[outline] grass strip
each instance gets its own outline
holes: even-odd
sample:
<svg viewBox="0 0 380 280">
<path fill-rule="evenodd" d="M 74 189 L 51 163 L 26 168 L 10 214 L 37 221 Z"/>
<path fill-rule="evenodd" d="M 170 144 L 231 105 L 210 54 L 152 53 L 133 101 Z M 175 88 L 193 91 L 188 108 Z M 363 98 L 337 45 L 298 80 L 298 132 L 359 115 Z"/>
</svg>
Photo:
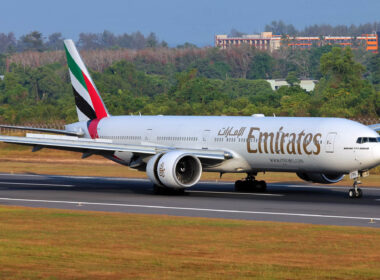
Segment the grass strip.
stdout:
<svg viewBox="0 0 380 280">
<path fill-rule="evenodd" d="M 7 279 L 202 279 L 380 279 L 380 230 L 368 228 L 308 225 L 299 224 L 199 218 L 195 218 L 96 212 L 0 206 L 0 279 Z"/>
</svg>

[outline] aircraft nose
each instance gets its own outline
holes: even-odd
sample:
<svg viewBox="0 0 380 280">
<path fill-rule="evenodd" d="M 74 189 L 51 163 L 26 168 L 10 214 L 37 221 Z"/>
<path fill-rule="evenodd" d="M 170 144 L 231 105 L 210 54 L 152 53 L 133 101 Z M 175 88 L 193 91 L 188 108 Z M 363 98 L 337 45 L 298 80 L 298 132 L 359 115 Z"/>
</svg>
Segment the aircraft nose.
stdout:
<svg viewBox="0 0 380 280">
<path fill-rule="evenodd" d="M 375 148 L 374 151 L 373 155 L 374 154 L 375 163 L 376 161 L 377 165 L 380 165 L 380 143 L 378 143 Z"/>
</svg>

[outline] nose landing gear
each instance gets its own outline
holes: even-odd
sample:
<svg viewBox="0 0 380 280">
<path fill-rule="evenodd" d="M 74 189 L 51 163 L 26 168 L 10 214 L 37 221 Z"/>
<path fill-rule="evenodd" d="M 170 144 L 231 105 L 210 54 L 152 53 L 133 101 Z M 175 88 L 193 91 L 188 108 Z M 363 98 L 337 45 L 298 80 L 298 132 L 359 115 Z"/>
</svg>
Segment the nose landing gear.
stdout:
<svg viewBox="0 0 380 280">
<path fill-rule="evenodd" d="M 235 181 L 235 187 L 234 187 L 236 192 L 265 192 L 267 188 L 267 186 L 266 182 L 261 180 L 262 181 L 255 180 L 255 176 L 258 174 L 247 174 L 247 178 L 243 180 L 239 180 Z"/>
<path fill-rule="evenodd" d="M 354 179 L 353 188 L 350 189 L 348 195 L 349 193 L 349 198 L 361 198 L 363 194 L 362 190 L 359 188 L 358 187 L 359 184 L 361 184 L 361 181 L 358 180 L 358 177 L 357 177 L 355 178 Z"/>
<path fill-rule="evenodd" d="M 360 198 L 364 195 L 363 194 L 362 190 L 357 186 L 362 183 L 359 180 L 360 177 L 365 177 L 369 176 L 369 172 L 367 171 L 354 171 L 349 174 L 350 178 L 354 180 L 353 186 L 354 187 L 350 189 L 348 195 L 349 193 L 349 198 Z"/>
</svg>

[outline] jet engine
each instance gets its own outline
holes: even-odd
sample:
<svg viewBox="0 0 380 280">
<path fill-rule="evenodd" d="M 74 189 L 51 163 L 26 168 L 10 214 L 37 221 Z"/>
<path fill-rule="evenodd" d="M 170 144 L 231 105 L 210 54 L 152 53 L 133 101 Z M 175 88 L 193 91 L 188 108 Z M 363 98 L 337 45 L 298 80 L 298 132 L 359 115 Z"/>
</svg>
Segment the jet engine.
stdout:
<svg viewBox="0 0 380 280">
<path fill-rule="evenodd" d="M 181 189 L 193 186 L 195 184 L 199 181 L 202 173 L 202 166 L 200 160 L 193 155 L 182 151 L 171 151 L 167 153 L 157 154 L 150 159 L 147 164 L 146 170 L 148 177 L 153 183 L 157 185 L 175 189 Z"/>
<path fill-rule="evenodd" d="M 315 183 L 330 184 L 336 183 L 342 180 L 344 176 L 344 174 L 329 173 L 302 173 L 298 172 L 300 173 L 296 173 L 298 177 L 302 179 L 303 180 Z"/>
</svg>

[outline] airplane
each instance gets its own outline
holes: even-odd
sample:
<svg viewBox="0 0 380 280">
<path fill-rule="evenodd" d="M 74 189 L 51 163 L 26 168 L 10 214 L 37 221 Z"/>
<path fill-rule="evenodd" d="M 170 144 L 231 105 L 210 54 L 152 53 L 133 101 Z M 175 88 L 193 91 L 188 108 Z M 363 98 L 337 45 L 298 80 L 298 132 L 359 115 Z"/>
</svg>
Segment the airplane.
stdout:
<svg viewBox="0 0 380 280">
<path fill-rule="evenodd" d="M 129 116 L 112 116 L 107 109 L 83 61 L 72 40 L 65 40 L 64 45 L 78 118 L 78 122 L 67 124 L 64 130 L 1 125 L 1 127 L 42 132 L 42 134 L 28 133 L 23 137 L 0 135 L 1 142 L 32 146 L 34 152 L 44 148 L 66 150 L 82 153 L 82 159 L 96 154 L 131 168 L 146 171 L 156 193 L 162 193 L 167 190 L 182 191 L 198 183 L 203 172 L 234 173 L 247 173 L 246 179 L 236 181 L 234 186 L 236 191 L 250 191 L 261 192 L 266 191 L 267 186 L 265 181 L 255 179 L 259 172 L 293 172 L 306 181 L 323 184 L 338 183 L 347 173 L 353 181 L 353 186 L 348 193 L 349 198 L 361 198 L 363 193 L 359 186 L 361 177 L 368 176 L 368 171 L 380 164 L 380 124 L 366 126 L 354 121 L 340 118 L 296 117 L 266 117 L 260 113 L 249 116 Z"/>
</svg>

